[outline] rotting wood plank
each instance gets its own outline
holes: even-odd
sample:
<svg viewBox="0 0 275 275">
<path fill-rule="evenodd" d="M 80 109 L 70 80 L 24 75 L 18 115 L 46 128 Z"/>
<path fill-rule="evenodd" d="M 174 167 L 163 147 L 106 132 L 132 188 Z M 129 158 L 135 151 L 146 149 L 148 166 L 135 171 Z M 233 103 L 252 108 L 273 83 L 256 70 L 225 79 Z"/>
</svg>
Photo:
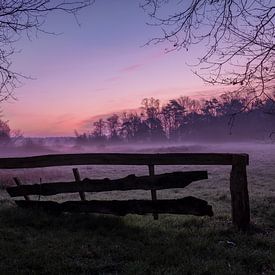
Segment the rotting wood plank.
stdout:
<svg viewBox="0 0 275 275">
<path fill-rule="evenodd" d="M 183 214 L 201 216 L 213 216 L 212 206 L 207 203 L 208 202 L 191 196 L 180 199 L 170 200 L 155 200 L 157 201 L 144 200 L 111 201 L 68 201 L 61 203 L 50 201 L 15 201 L 18 206 L 26 208 L 37 209 L 41 209 L 53 212 L 78 212 L 93 213 L 110 214 L 122 216 L 129 214 L 136 214 L 143 215 L 149 213 Z"/>
<path fill-rule="evenodd" d="M 247 154 L 238 154 L 216 153 L 179 153 L 157 154 L 133 154 L 107 153 L 109 154 L 101 153 L 91 153 L 89 154 L 70 154 L 46 155 L 27 157 L 5 158 L 0 158 L 0 169 L 34 168 L 39 167 L 64 166 L 79 165 L 232 165 L 235 158 L 239 158 L 248 165 L 249 160 Z"/>
<path fill-rule="evenodd" d="M 207 171 L 189 171 L 187 172 L 180 172 L 166 173 L 153 176 L 143 176 L 137 177 L 134 175 L 130 175 L 124 178 L 111 180 L 107 178 L 103 179 L 90 179 L 86 178 L 77 184 L 74 182 L 65 182 L 49 183 L 25 185 L 7 188 L 7 192 L 13 197 L 29 195 L 41 195 L 45 196 L 54 195 L 61 193 L 89 192 L 119 191 L 134 190 L 150 190 L 154 189 L 156 190 L 176 188 L 183 188 L 195 181 L 206 179 L 208 178 Z"/>
</svg>

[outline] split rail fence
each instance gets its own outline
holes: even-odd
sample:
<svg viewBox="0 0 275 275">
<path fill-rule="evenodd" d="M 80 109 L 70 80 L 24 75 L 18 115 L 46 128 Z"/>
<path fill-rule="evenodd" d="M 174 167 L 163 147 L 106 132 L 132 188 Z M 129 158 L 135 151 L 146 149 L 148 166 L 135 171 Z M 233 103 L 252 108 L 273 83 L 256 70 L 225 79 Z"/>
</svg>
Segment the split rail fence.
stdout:
<svg viewBox="0 0 275 275">
<path fill-rule="evenodd" d="M 156 190 L 175 188 L 184 188 L 192 182 L 209 178 L 206 171 L 175 172 L 156 175 L 154 169 L 156 165 L 228 165 L 232 166 L 230 177 L 230 184 L 232 215 L 232 221 L 239 229 L 246 230 L 250 222 L 250 214 L 246 167 L 249 163 L 249 158 L 247 154 L 202 153 L 144 154 L 93 153 L 91 154 L 72 154 L 50 155 L 15 158 L 0 158 L 0 169 L 11 169 L 82 165 L 146 165 L 149 169 L 149 176 L 136 177 L 135 175 L 130 175 L 124 178 L 112 180 L 107 178 L 103 179 L 81 179 L 77 168 L 73 169 L 75 180 L 71 182 L 64 182 L 22 185 L 19 178 L 14 178 L 15 182 L 18 186 L 6 188 L 11 197 L 23 196 L 26 200 L 16 200 L 17 205 L 31 208 L 36 207 L 46 209 L 53 211 L 105 213 L 109 214 L 122 215 L 130 213 L 142 214 L 149 213 L 153 213 L 154 218 L 157 219 L 159 213 L 190 214 L 201 216 L 206 215 L 213 216 L 212 208 L 206 201 L 192 197 L 187 197 L 175 200 L 158 200 Z M 151 190 L 152 200 L 102 201 L 93 200 L 88 202 L 86 199 L 85 192 L 97 192 L 121 190 L 122 191 L 136 189 Z M 30 200 L 29 195 L 37 195 L 48 196 L 60 193 L 77 193 L 80 195 L 81 201 L 68 201 L 61 203 L 50 201 L 38 201 Z"/>
</svg>

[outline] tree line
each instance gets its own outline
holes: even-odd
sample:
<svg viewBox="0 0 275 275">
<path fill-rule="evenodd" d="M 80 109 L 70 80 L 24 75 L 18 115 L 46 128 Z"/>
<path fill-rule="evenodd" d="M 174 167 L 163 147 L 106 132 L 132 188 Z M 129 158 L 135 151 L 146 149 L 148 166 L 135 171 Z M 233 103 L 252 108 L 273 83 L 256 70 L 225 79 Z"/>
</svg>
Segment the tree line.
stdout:
<svg viewBox="0 0 275 275">
<path fill-rule="evenodd" d="M 264 139 L 272 136 L 272 131 L 275 127 L 274 122 L 275 108 L 274 103 L 275 91 L 271 98 L 262 99 L 252 94 L 239 95 L 238 93 L 228 93 L 209 99 L 193 99 L 189 97 L 180 97 L 176 99 L 172 99 L 161 106 L 160 100 L 153 98 L 146 98 L 142 100 L 141 107 L 135 112 L 125 112 L 121 114 L 114 114 L 104 119 L 99 119 L 91 124 L 91 131 L 79 134 L 76 130 L 76 140 L 78 144 L 106 144 L 129 143 L 138 143 L 161 142 L 169 141 L 173 142 L 192 141 L 215 141 Z"/>
<path fill-rule="evenodd" d="M 138 144 L 156 142 L 177 142 L 192 141 L 197 142 L 206 141 L 229 141 L 252 140 L 274 139 L 275 133 L 275 107 L 274 103 L 275 91 L 271 98 L 262 99 L 258 97 L 255 99 L 253 94 L 240 95 L 236 93 L 228 93 L 209 99 L 201 99 L 199 100 L 184 96 L 171 100 L 161 105 L 160 100 L 153 98 L 146 98 L 142 100 L 141 107 L 134 112 L 126 112 L 118 114 L 113 114 L 105 119 L 101 118 L 91 123 L 91 130 L 83 133 L 75 132 L 75 137 L 70 139 L 70 143 L 82 145 L 133 144 Z M 40 146 L 44 144 L 41 139 L 24 138 L 21 132 L 10 129 L 8 122 L 0 119 L 0 145 L 4 146 L 23 145 L 29 147 L 38 142 Z"/>
</svg>

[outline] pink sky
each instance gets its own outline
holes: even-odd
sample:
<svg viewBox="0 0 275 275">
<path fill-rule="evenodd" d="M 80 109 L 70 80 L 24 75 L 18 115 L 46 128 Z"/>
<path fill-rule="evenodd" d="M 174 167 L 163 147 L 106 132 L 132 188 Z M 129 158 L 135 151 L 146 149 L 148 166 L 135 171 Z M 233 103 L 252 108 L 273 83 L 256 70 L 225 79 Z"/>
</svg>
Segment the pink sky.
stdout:
<svg viewBox="0 0 275 275">
<path fill-rule="evenodd" d="M 16 101 L 10 100 L 2 105 L 5 120 L 9 120 L 10 128 L 22 130 L 25 136 L 69 136 L 74 134 L 74 130 L 84 131 L 83 122 L 94 116 L 139 107 L 142 99 L 146 97 L 154 97 L 163 101 L 180 96 L 194 96 L 198 97 L 217 94 L 216 88 L 211 92 L 212 87 L 205 86 L 199 78 L 193 75 L 190 69 L 186 64 L 194 62 L 201 49 L 197 48 L 192 53 L 183 51 L 164 54 L 165 45 L 141 47 L 144 43 L 156 33 L 152 27 L 146 25 L 146 18 L 142 10 L 138 8 L 137 3 L 121 0 L 113 2 L 105 0 L 84 11 L 79 17 L 81 27 L 79 28 L 72 18 L 65 16 L 51 16 L 47 28 L 63 34 L 56 36 L 41 34 L 37 39 L 20 41 L 17 45 L 22 51 L 15 56 L 14 61 L 15 68 L 26 75 L 32 76 L 35 80 L 24 80 L 22 85 L 15 91 Z"/>
</svg>

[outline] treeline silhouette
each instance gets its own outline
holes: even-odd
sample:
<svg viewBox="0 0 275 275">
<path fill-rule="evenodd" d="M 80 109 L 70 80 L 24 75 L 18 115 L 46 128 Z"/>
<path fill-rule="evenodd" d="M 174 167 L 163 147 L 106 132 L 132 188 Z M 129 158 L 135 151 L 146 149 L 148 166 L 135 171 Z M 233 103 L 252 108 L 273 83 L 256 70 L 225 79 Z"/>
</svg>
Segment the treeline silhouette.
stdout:
<svg viewBox="0 0 275 275">
<path fill-rule="evenodd" d="M 19 140 L 22 144 L 22 141 L 26 142 L 27 139 L 24 139 L 23 135 L 20 130 L 11 130 L 10 125 L 9 127 L 8 121 L 5 121 L 0 119 L 0 146 L 11 146 L 15 145 Z"/>
<path fill-rule="evenodd" d="M 147 98 L 143 99 L 139 111 L 120 114 L 114 114 L 105 119 L 100 119 L 92 123 L 90 132 L 80 134 L 75 131 L 77 144 L 100 144 L 137 143 L 163 142 L 168 141 L 174 142 L 191 141 L 231 141 L 254 140 L 263 140 L 272 136 L 272 132 L 275 128 L 275 108 L 274 104 L 275 92 L 272 97 L 263 99 L 255 97 L 255 94 L 247 94 L 243 96 L 236 93 L 227 93 L 211 99 L 205 100 L 204 99 L 198 100 L 187 97 L 182 97 L 171 100 L 162 106 L 159 100 L 154 98 Z"/>
<path fill-rule="evenodd" d="M 253 94 L 247 94 L 243 96 L 233 93 L 227 93 L 215 98 L 198 100 L 187 97 L 180 97 L 176 99 L 169 100 L 166 104 L 162 105 L 158 99 L 152 98 L 146 98 L 142 100 L 141 107 L 135 112 L 125 112 L 121 114 L 114 114 L 104 119 L 100 119 L 90 124 L 92 129 L 88 132 L 79 134 L 75 130 L 75 138 L 66 137 L 54 138 L 25 138 L 20 131 L 11 130 L 7 122 L 0 119 L 0 145 L 2 149 L 6 147 L 15 146 L 23 146 L 27 148 L 43 147 L 46 143 L 52 145 L 67 143 L 71 144 L 84 145 L 131 144 L 174 142 L 212 142 L 235 141 L 274 140 L 275 136 L 275 106 L 274 102 L 275 96 L 275 91 L 272 96 L 264 99 L 258 98 Z"/>
</svg>

